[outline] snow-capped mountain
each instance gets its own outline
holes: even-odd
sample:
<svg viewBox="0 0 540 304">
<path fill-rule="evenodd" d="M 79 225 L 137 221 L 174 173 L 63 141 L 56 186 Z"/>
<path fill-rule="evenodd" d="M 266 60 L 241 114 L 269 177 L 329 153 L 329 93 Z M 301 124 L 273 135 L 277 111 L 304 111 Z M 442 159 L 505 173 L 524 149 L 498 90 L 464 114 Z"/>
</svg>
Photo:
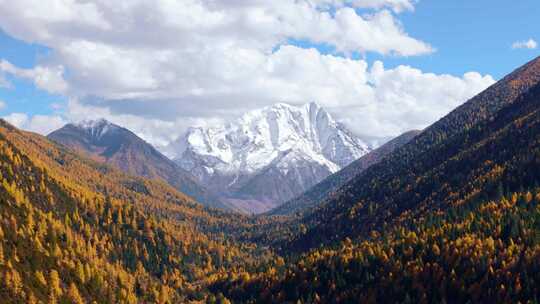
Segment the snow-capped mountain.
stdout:
<svg viewBox="0 0 540 304">
<path fill-rule="evenodd" d="M 335 121 L 325 110 L 315 103 L 310 103 L 298 108 L 281 102 L 272 106 L 246 113 L 237 120 L 224 125 L 207 128 L 199 127 L 189 129 L 184 136 L 170 146 L 176 153 L 175 160 L 181 167 L 190 172 L 205 186 L 229 198 L 232 203 L 249 212 L 263 212 L 284 202 L 301 193 L 321 180 L 369 152 L 371 148 L 351 133 L 341 124 Z"/>
</svg>

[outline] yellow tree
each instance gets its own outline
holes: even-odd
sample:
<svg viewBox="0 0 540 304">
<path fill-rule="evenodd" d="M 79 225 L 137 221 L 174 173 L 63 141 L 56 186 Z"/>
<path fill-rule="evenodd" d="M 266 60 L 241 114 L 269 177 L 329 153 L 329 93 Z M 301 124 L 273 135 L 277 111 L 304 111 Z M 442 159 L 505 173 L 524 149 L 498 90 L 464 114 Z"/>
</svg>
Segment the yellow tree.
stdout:
<svg viewBox="0 0 540 304">
<path fill-rule="evenodd" d="M 61 286 L 61 281 L 59 275 L 57 271 L 53 269 L 53 270 L 50 271 L 50 292 L 52 296 L 56 297 L 62 294 L 62 290 L 60 284 Z"/>
<path fill-rule="evenodd" d="M 78 289 L 74 283 L 71 283 L 68 290 L 67 295 L 67 299 L 73 304 L 84 304 L 85 302 L 80 293 Z"/>
</svg>

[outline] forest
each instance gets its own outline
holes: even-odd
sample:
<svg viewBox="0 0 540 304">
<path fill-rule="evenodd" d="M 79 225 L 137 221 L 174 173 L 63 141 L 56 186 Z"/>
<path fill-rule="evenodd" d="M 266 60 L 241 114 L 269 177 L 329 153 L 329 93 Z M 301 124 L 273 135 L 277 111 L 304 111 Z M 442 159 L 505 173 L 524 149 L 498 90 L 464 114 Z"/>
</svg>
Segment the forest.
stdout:
<svg viewBox="0 0 540 304">
<path fill-rule="evenodd" d="M 540 296 L 540 58 L 514 72 L 418 135 L 411 141 L 353 178 L 318 205 L 293 214 L 250 216 L 205 207 L 162 181 L 133 177 L 62 147 L 37 134 L 19 130 L 2 120 L 0 126 L 0 297 L 4 303 L 496 303 L 537 303 Z"/>
</svg>

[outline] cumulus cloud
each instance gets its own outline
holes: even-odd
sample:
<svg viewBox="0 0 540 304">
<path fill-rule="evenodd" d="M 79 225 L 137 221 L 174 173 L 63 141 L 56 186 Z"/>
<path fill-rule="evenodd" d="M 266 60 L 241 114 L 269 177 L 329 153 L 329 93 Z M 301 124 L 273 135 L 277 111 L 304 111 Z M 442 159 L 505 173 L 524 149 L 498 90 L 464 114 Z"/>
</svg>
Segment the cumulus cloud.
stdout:
<svg viewBox="0 0 540 304">
<path fill-rule="evenodd" d="M 525 41 L 517 41 L 512 44 L 512 49 L 536 49 L 537 47 L 537 42 L 531 38 Z"/>
<path fill-rule="evenodd" d="M 414 10 L 414 6 L 417 1 L 415 0 L 344 0 L 312 0 L 322 6 L 332 6 L 337 7 L 345 5 L 350 5 L 356 8 L 369 8 L 374 9 L 389 8 L 393 10 L 394 12 L 399 13 L 403 11 L 410 11 Z"/>
<path fill-rule="evenodd" d="M 9 34 L 25 41 L 44 45 L 51 49 L 50 55 L 32 69 L 20 69 L 5 61 L 0 64 L 3 73 L 32 80 L 37 86 L 50 92 L 64 92 L 70 99 L 60 120 L 74 120 L 103 117 L 129 128 L 157 146 L 164 146 L 190 125 L 208 124 L 237 116 L 245 111 L 278 102 L 301 104 L 312 101 L 320 103 L 360 135 L 387 137 L 412 128 L 424 127 L 493 82 L 491 77 L 473 73 L 457 76 L 431 74 L 406 66 L 386 70 L 380 61 L 370 66 L 365 59 L 352 59 L 351 53 L 411 56 L 433 53 L 435 49 L 427 43 L 409 35 L 399 21 L 399 13 L 414 10 L 415 0 L 255 0 L 251 1 L 239 0 L 126 1 L 23 0 L 15 1 L 0 0 L 0 27 Z M 295 46 L 292 41 L 302 41 L 296 45 L 325 45 L 330 51 L 325 55 L 315 48 Z M 33 117 L 27 117 L 24 125 L 32 126 Z"/>
<path fill-rule="evenodd" d="M 3 117 L 1 117 L 13 125 L 19 128 L 21 128 L 25 125 L 28 120 L 28 115 L 24 113 L 12 113 L 8 115 Z"/>
<path fill-rule="evenodd" d="M 372 65 L 368 78 L 374 90 L 374 99 L 358 106 L 358 112 L 361 119 L 355 120 L 355 116 L 346 118 L 356 123 L 357 132 L 365 132 L 369 135 L 370 130 L 378 130 L 382 136 L 397 134 L 410 129 L 421 129 L 430 124 L 495 82 L 491 76 L 487 75 L 483 76 L 476 72 L 469 72 L 460 77 L 448 75 L 439 75 L 431 73 L 425 73 L 418 69 L 403 65 L 392 69 L 385 69 L 382 62 L 378 61 Z"/>
<path fill-rule="evenodd" d="M 16 77 L 26 79 L 34 82 L 37 87 L 51 93 L 65 93 L 68 86 L 63 77 L 64 71 L 63 66 L 50 66 L 48 67 L 39 65 L 31 69 L 22 69 L 17 67 L 5 60 L 0 60 L 0 73 L 9 74 Z M 0 78 L 0 86 L 2 83 L 1 76 Z M 7 84 L 8 88 L 10 86 L 8 82 Z"/>
<path fill-rule="evenodd" d="M 414 0 L 350 0 L 356 7 L 367 8 L 374 8 L 389 7 L 393 9 L 394 11 L 399 12 L 406 10 L 414 10 L 414 4 L 418 1 Z"/>
<path fill-rule="evenodd" d="M 1 117 L 16 127 L 45 135 L 65 125 L 66 121 L 62 117 L 54 115 L 49 116 L 47 115 L 36 115 L 30 116 L 25 113 L 12 113 L 8 115 L 3 117 Z"/>
<path fill-rule="evenodd" d="M 0 25 L 9 33 L 26 41 L 42 43 L 55 49 L 71 48 L 74 41 L 80 46 L 85 42 L 100 42 L 112 47 L 117 51 L 129 49 L 157 49 L 173 51 L 178 48 L 191 49 L 221 45 L 253 48 L 267 52 L 277 44 L 284 42 L 291 38 L 331 44 L 341 51 L 372 51 L 386 54 L 391 53 L 408 56 L 432 52 L 430 45 L 408 36 L 392 15 L 385 10 L 363 15 L 357 13 L 352 7 L 389 7 L 397 11 L 412 7 L 412 2 L 407 0 L 364 0 L 330 1 L 304 0 L 299 1 L 281 0 L 268 1 L 218 0 L 192 0 L 174 1 L 162 0 L 149 3 L 145 1 L 122 2 L 101 0 L 89 2 L 51 0 L 47 1 L 29 0 L 12 1 L 0 0 L 0 11 L 5 18 L 0 19 Z M 386 41 L 380 41 L 379 36 L 387 37 Z M 32 7 L 32 12 L 28 11 L 27 7 Z M 325 8 L 330 2 L 333 6 Z"/>
</svg>

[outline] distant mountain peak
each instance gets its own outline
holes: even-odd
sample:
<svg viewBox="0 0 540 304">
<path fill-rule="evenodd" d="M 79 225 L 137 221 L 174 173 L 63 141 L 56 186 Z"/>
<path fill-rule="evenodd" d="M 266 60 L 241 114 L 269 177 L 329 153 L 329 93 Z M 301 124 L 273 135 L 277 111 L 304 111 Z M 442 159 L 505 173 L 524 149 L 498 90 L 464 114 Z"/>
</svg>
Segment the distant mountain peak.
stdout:
<svg viewBox="0 0 540 304">
<path fill-rule="evenodd" d="M 69 124 L 67 125 L 81 130 L 87 133 L 93 137 L 93 138 L 98 139 L 102 137 L 109 132 L 119 130 L 123 128 L 104 119 L 102 117 L 101 119 L 89 120 L 84 120 L 74 123 Z"/>
<path fill-rule="evenodd" d="M 279 203 L 302 191 L 370 151 L 370 147 L 355 136 L 342 125 L 334 120 L 328 112 L 314 101 L 301 106 L 278 103 L 259 109 L 247 112 L 239 118 L 226 124 L 210 127 L 189 128 L 185 135 L 170 147 L 176 151 L 176 160 L 179 165 L 197 177 L 200 182 L 219 192 L 234 196 L 245 190 L 246 185 L 254 186 L 254 179 L 261 185 L 267 182 L 274 185 L 276 194 L 280 190 L 284 195 L 262 194 L 250 190 L 250 198 Z M 278 183 L 295 178 L 289 183 L 297 186 L 291 193 L 276 188 Z M 262 178 L 261 173 L 267 177 Z"/>
<path fill-rule="evenodd" d="M 148 143 L 129 130 L 103 119 L 87 120 L 76 123 L 68 124 L 60 129 L 55 131 L 48 135 L 49 139 L 83 153 L 105 163 L 112 165 L 129 174 L 141 176 L 148 178 L 165 180 L 171 185 L 186 194 L 194 198 L 205 205 L 227 209 L 221 202 L 203 187 L 198 184 L 194 177 L 158 151 Z"/>
<path fill-rule="evenodd" d="M 73 124 L 76 125 L 78 127 L 86 129 L 91 128 L 101 127 L 109 125 L 113 125 L 112 123 L 107 120 L 103 118 L 98 118 L 100 119 L 93 119 L 83 120 Z"/>
</svg>

